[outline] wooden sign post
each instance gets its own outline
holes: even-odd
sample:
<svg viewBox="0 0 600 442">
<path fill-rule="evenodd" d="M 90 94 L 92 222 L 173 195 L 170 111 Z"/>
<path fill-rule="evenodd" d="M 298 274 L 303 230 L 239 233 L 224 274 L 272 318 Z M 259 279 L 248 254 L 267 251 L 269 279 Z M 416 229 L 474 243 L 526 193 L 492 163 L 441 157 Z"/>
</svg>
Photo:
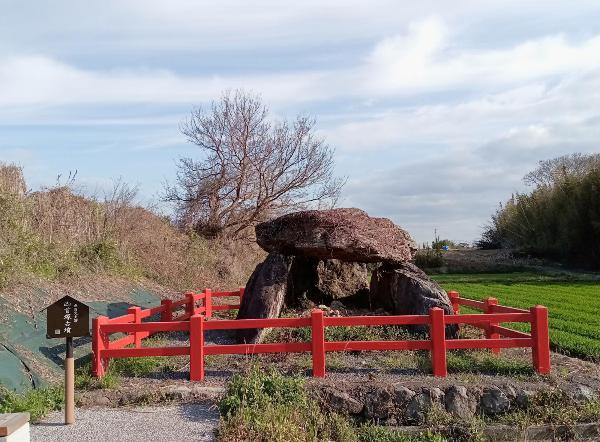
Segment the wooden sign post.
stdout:
<svg viewBox="0 0 600 442">
<path fill-rule="evenodd" d="M 65 424 L 73 424 L 75 420 L 74 411 L 74 378 L 73 337 L 89 336 L 89 307 L 77 300 L 69 296 L 65 296 L 48 307 L 47 308 L 47 338 L 66 338 L 66 351 L 64 368 L 65 370 Z"/>
</svg>

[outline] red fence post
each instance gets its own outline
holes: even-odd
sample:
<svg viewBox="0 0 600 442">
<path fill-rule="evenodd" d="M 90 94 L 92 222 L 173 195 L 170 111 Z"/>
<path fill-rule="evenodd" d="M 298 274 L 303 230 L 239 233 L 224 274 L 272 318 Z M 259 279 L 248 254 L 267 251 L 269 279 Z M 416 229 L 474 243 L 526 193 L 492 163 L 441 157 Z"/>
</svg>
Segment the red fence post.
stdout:
<svg viewBox="0 0 600 442">
<path fill-rule="evenodd" d="M 134 320 L 133 322 L 137 324 L 141 323 L 141 309 L 138 305 L 133 307 L 129 307 L 127 311 L 129 315 L 130 314 L 134 314 Z M 134 332 L 130 333 L 134 336 L 134 340 L 135 348 L 141 348 L 141 343 L 142 337 L 140 332 Z"/>
<path fill-rule="evenodd" d="M 204 316 L 200 314 L 194 314 L 190 319 L 190 381 L 204 381 Z"/>
<path fill-rule="evenodd" d="M 172 321 L 172 305 L 173 301 L 169 299 L 163 299 L 162 301 L 161 299 L 161 304 L 164 308 L 164 309 L 161 313 L 161 321 L 164 322 L 168 322 Z"/>
<path fill-rule="evenodd" d="M 204 292 L 205 294 L 204 304 L 205 308 L 205 314 L 207 318 L 211 318 L 212 316 L 212 291 L 210 288 L 206 288 Z"/>
<path fill-rule="evenodd" d="M 460 307 L 459 300 L 460 296 L 459 292 L 455 291 L 449 291 L 448 294 L 450 301 L 451 302 L 454 314 L 459 314 L 460 312 Z"/>
<path fill-rule="evenodd" d="M 188 292 L 184 294 L 187 298 L 186 308 L 186 312 L 189 316 L 190 320 L 195 313 L 195 304 L 196 302 L 195 297 L 193 292 Z"/>
<path fill-rule="evenodd" d="M 447 377 L 446 349 L 445 324 L 444 310 L 438 307 L 430 308 L 430 316 L 431 326 L 430 330 L 431 346 L 431 355 L 433 375 L 437 377 Z"/>
<path fill-rule="evenodd" d="M 108 318 L 105 316 L 98 316 L 92 319 L 92 340 L 93 362 L 92 370 L 94 375 L 99 378 L 103 377 L 107 368 L 106 359 L 103 357 L 102 352 L 107 349 L 109 344 L 108 340 L 108 336 L 101 332 L 101 325 L 107 322 Z"/>
<path fill-rule="evenodd" d="M 488 297 L 485 301 L 485 313 L 488 314 L 494 313 L 494 306 L 498 305 L 498 300 L 492 297 Z M 499 339 L 500 335 L 497 333 L 491 331 L 492 326 L 499 324 L 491 322 L 486 324 L 486 339 Z M 493 354 L 500 354 L 501 350 L 500 348 L 492 348 L 490 349 Z"/>
<path fill-rule="evenodd" d="M 312 371 L 313 377 L 325 377 L 325 340 L 324 315 L 322 310 L 318 309 L 313 309 L 311 313 L 311 325 L 312 357 L 312 362 L 313 366 Z"/>
<path fill-rule="evenodd" d="M 548 310 L 546 307 L 539 305 L 530 308 L 531 316 L 532 357 L 534 367 L 537 373 L 542 374 L 547 374 L 551 371 L 549 332 L 548 327 Z"/>
</svg>

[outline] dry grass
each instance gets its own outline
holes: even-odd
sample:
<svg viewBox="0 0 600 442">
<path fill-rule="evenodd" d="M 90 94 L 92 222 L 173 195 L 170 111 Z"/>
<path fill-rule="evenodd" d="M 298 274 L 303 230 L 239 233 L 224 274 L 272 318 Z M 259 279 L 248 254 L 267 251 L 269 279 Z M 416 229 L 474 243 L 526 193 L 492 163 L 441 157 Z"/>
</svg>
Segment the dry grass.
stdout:
<svg viewBox="0 0 600 442">
<path fill-rule="evenodd" d="M 170 220 L 136 204 L 135 199 L 137 190 L 120 181 L 116 182 L 112 191 L 102 197 L 85 195 L 73 189 L 73 181 L 28 194 L 21 169 L 13 165 L 0 164 L 0 286 L 7 286 L 26 275 L 30 274 L 53 280 L 60 280 L 89 272 L 114 274 L 134 279 L 146 278 L 175 290 L 206 287 L 229 288 L 244 285 L 248 276 L 263 254 L 256 246 L 221 240 L 207 240 L 192 233 L 183 232 L 175 227 Z"/>
</svg>

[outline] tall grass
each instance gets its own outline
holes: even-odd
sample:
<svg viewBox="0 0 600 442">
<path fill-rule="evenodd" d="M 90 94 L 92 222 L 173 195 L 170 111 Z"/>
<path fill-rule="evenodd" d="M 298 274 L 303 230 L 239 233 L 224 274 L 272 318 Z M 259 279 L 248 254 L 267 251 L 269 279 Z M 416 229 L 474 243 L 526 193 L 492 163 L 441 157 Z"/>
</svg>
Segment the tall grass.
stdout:
<svg viewBox="0 0 600 442">
<path fill-rule="evenodd" d="M 27 274 L 53 279 L 79 275 L 86 272 L 101 272 L 135 278 L 144 277 L 177 290 L 206 286 L 241 286 L 261 255 L 256 247 L 219 240 L 207 240 L 194 234 L 179 230 L 165 217 L 137 205 L 136 200 L 137 189 L 117 180 L 112 190 L 101 196 L 84 194 L 76 189 L 72 180 L 35 192 L 27 192 L 21 169 L 15 166 L 0 164 L 0 288 Z"/>
</svg>

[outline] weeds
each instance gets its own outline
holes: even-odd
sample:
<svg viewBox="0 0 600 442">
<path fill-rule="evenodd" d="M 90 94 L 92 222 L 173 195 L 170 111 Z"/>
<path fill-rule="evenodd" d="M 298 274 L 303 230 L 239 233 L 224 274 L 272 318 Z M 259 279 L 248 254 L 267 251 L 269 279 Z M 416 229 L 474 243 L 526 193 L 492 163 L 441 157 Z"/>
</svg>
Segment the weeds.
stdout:
<svg viewBox="0 0 600 442">
<path fill-rule="evenodd" d="M 365 425 L 357 428 L 346 417 L 333 413 L 323 412 L 312 398 L 306 392 L 303 379 L 296 377 L 287 377 L 274 370 L 264 371 L 254 365 L 246 375 L 236 375 L 229 384 L 225 395 L 219 405 L 221 420 L 218 432 L 219 441 L 318 441 L 323 440 L 345 442 L 365 442 L 370 441 L 397 442 L 441 442 L 445 439 L 432 434 L 416 437 L 408 437 L 385 428 L 372 425 Z"/>
<path fill-rule="evenodd" d="M 31 414 L 31 421 L 37 421 L 48 413 L 52 411 L 61 409 L 63 402 L 63 388 L 56 386 L 52 386 L 44 388 L 28 390 L 22 394 L 18 394 L 8 390 L 0 385 L 0 413 L 5 413 L 28 412 Z"/>
</svg>

